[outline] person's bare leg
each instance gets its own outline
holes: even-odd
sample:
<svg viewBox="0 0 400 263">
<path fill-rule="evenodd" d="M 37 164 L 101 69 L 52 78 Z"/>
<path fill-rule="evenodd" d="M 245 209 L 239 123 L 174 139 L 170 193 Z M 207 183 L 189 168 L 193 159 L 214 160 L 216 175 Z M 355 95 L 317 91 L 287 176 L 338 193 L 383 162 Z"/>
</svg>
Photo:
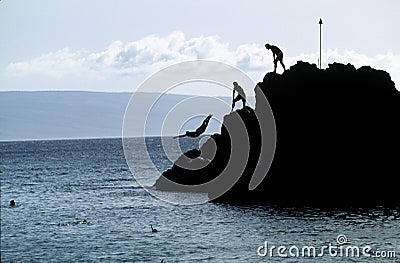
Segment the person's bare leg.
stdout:
<svg viewBox="0 0 400 263">
<path fill-rule="evenodd" d="M 240 100 L 240 96 L 239 95 L 235 98 L 234 99 L 232 103 L 232 108 L 231 110 L 232 112 L 236 104 L 236 102 Z"/>
</svg>

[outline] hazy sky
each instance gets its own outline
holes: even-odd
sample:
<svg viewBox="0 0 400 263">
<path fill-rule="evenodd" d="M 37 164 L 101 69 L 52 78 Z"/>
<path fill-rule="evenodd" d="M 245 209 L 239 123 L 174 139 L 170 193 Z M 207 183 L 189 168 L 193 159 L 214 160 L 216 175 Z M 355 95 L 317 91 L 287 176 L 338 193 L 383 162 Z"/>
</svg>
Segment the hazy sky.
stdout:
<svg viewBox="0 0 400 263">
<path fill-rule="evenodd" d="M 261 81 L 265 73 L 273 67 L 271 53 L 263 47 L 266 42 L 278 45 L 285 51 L 284 60 L 288 67 L 300 59 L 317 64 L 319 44 L 319 18 L 323 18 L 323 65 L 333 62 L 353 63 L 357 66 L 368 65 L 389 71 L 399 90 L 400 82 L 400 35 L 397 31 L 400 24 L 400 0 L 388 0 L 282 1 L 217 1 L 213 0 L 191 1 L 138 1 L 122 0 L 114 1 L 92 0 L 0 0 L 0 90 L 87 90 L 110 91 L 133 91 L 149 75 L 170 64 L 191 59 L 213 59 L 238 67 L 250 75 L 256 81 Z"/>
</svg>

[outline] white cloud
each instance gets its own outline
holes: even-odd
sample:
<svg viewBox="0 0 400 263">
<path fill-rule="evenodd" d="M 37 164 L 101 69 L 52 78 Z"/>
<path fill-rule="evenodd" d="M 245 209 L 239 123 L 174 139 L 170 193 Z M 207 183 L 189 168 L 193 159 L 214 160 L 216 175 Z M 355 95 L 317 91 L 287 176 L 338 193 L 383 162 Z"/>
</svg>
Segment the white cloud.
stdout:
<svg viewBox="0 0 400 263">
<path fill-rule="evenodd" d="M 272 69 L 272 54 L 264 48 L 263 43 L 257 44 L 245 44 L 232 48 L 229 44 L 224 42 L 217 36 L 203 36 L 187 39 L 181 31 L 176 31 L 164 37 L 150 35 L 137 41 L 124 43 L 120 41 L 115 41 L 102 51 L 92 52 L 85 50 L 78 50 L 74 51 L 67 48 L 54 52 L 47 53 L 30 60 L 11 63 L 5 68 L 10 75 L 19 76 L 40 76 L 56 78 L 74 77 L 83 78 L 91 77 L 98 78 L 125 76 L 132 76 L 136 74 L 150 74 L 164 67 L 180 61 L 199 59 L 210 59 L 224 62 L 237 67 L 249 73 L 259 73 L 261 78 L 267 71 Z M 367 64 L 374 68 L 381 69 L 388 71 L 399 88 L 400 82 L 400 55 L 388 50 L 385 54 L 378 54 L 372 57 L 353 51 L 330 49 L 323 53 L 323 65 L 335 62 L 355 64 L 356 68 Z M 288 68 L 299 60 L 317 64 L 318 53 L 302 54 L 292 57 L 285 57 L 284 61 Z"/>
<path fill-rule="evenodd" d="M 118 41 L 111 43 L 105 50 L 98 52 L 91 52 L 84 50 L 73 51 L 67 48 L 55 52 L 51 52 L 29 60 L 12 63 L 7 66 L 7 70 L 10 74 L 19 76 L 34 75 L 39 75 L 58 78 L 69 76 L 87 76 L 87 74 L 97 74 L 101 76 L 110 74 L 115 75 L 127 75 L 139 73 L 144 73 L 148 74 L 166 66 L 181 61 L 197 59 L 209 59 L 216 60 L 227 63 L 234 66 L 238 66 L 245 70 L 257 70 L 261 67 L 265 68 L 267 55 L 264 49 L 254 44 L 242 45 L 233 50 L 230 48 L 228 43 L 222 42 L 218 36 L 205 36 L 194 38 L 186 39 L 182 32 L 176 31 L 167 36 L 163 37 L 151 35 L 137 41 L 125 43 Z"/>
<path fill-rule="evenodd" d="M 57 78 L 60 78 L 68 74 L 80 76 L 90 71 L 90 63 L 88 63 L 88 52 L 80 51 L 72 52 L 67 48 L 54 52 L 52 52 L 42 55 L 31 60 L 12 63 L 7 66 L 7 71 L 13 74 L 18 76 L 31 75 L 36 75 L 49 76 Z"/>
</svg>

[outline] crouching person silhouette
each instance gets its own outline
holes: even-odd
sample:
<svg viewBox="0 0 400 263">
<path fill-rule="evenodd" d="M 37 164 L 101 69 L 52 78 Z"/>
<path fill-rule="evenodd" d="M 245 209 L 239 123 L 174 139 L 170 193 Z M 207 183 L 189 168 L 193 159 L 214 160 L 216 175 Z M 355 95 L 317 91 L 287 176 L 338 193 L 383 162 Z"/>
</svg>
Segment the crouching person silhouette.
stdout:
<svg viewBox="0 0 400 263">
<path fill-rule="evenodd" d="M 282 66 L 285 72 L 285 66 L 283 62 L 283 53 L 277 46 L 271 45 L 267 43 L 268 44 L 265 44 L 266 49 L 271 50 L 272 54 L 273 52 L 274 68 L 274 72 L 276 73 L 277 66 L 278 60 Z"/>
<path fill-rule="evenodd" d="M 233 111 L 234 108 L 237 101 L 238 102 L 240 100 L 242 101 L 243 109 L 245 109 L 246 100 L 246 96 L 241 86 L 240 87 L 236 81 L 234 82 L 233 83 L 234 87 L 233 88 L 233 98 L 231 111 Z M 235 99 L 235 92 L 239 93 L 238 94 Z"/>
<path fill-rule="evenodd" d="M 184 134 L 173 137 L 174 138 L 178 138 L 187 136 L 190 137 L 197 137 L 204 133 L 208 125 L 209 121 L 213 115 L 214 114 L 209 114 L 203 122 L 201 126 L 199 127 L 194 131 L 186 131 L 186 133 Z"/>
</svg>

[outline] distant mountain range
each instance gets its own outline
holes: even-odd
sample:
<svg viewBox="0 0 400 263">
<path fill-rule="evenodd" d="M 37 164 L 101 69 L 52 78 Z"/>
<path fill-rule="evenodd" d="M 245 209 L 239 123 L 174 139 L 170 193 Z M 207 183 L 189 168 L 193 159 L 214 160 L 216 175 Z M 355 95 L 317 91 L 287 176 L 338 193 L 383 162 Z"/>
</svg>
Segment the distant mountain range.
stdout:
<svg viewBox="0 0 400 263">
<path fill-rule="evenodd" d="M 30 92 L 10 91 L 8 92 L 0 92 L 0 140 L 19 140 L 42 139 L 77 138 L 121 137 L 124 113 L 132 93 L 116 93 L 73 91 L 40 91 Z M 157 102 L 157 107 L 150 115 L 151 122 L 146 123 L 146 136 L 156 136 L 160 135 L 161 126 L 164 118 L 170 109 L 180 102 L 192 96 L 184 95 L 164 94 L 161 100 Z M 219 132 L 220 126 L 217 121 L 211 121 L 206 133 Z M 192 124 L 182 128 L 195 128 L 202 121 L 196 119 Z M 230 105 L 232 99 L 228 97 L 217 97 Z M 207 108 L 204 104 L 204 114 L 214 113 Z M 176 123 L 180 127 L 182 123 Z M 144 99 L 148 95 L 144 94 Z"/>
</svg>

